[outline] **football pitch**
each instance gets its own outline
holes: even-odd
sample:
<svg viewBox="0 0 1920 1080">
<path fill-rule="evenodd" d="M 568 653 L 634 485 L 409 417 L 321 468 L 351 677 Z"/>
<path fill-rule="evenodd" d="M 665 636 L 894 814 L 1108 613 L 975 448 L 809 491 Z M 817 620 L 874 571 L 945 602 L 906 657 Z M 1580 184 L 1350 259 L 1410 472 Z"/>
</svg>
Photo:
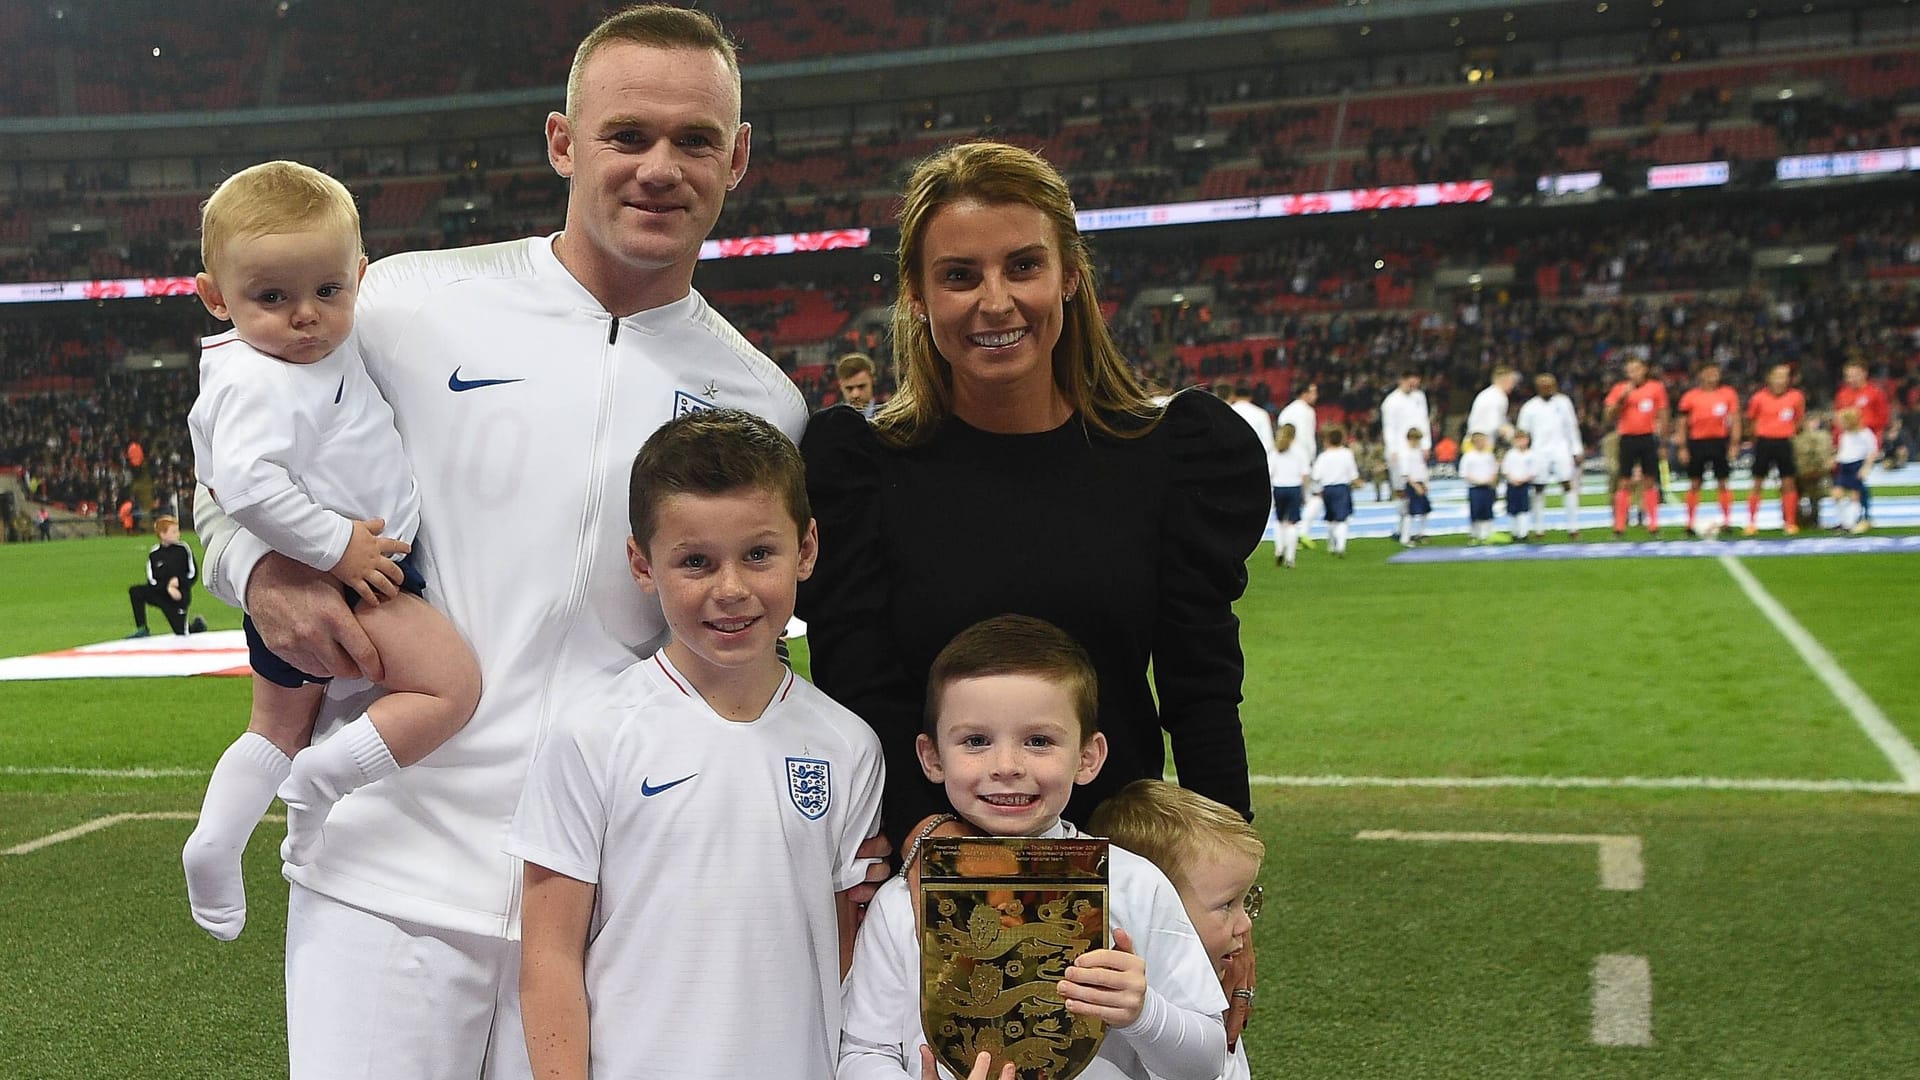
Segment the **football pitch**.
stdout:
<svg viewBox="0 0 1920 1080">
<path fill-rule="evenodd" d="M 1920 624 L 1920 554 L 1388 565 L 1397 545 L 1365 539 L 1340 561 L 1316 549 L 1282 572 L 1262 545 L 1240 610 L 1248 672 L 1244 712 L 1259 826 L 1267 841 L 1258 1010 L 1247 1037 L 1256 1078 L 1920 1077 L 1920 677 L 1911 665 Z M 214 943 L 188 921 L 178 859 L 208 768 L 245 722 L 246 680 L 206 677 L 0 683 L 0 1079 L 284 1077 L 279 961 L 285 902 L 275 851 L 281 827 L 263 825 L 248 855 L 251 921 L 239 942 Z M 0 547 L 0 657 L 116 638 L 127 630 L 125 594 L 149 541 L 116 539 Z M 238 626 L 238 615 L 201 593 L 194 608 L 217 628 Z"/>
</svg>

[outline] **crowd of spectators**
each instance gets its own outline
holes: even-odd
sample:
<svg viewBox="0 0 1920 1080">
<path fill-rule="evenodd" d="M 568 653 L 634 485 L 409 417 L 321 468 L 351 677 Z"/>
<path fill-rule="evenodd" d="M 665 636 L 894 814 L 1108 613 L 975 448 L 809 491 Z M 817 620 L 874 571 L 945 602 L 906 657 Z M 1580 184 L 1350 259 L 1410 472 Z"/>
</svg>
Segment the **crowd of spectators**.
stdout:
<svg viewBox="0 0 1920 1080">
<path fill-rule="evenodd" d="M 1420 309 L 1285 306 L 1275 301 L 1301 286 L 1320 291 L 1329 276 L 1357 282 L 1376 272 L 1365 261 L 1374 240 L 1358 229 L 1343 237 L 1300 231 L 1232 257 L 1204 256 L 1200 247 L 1115 247 L 1102 255 L 1099 271 L 1117 339 L 1148 381 L 1164 389 L 1226 381 L 1253 383 L 1256 401 L 1276 409 L 1308 379 L 1320 385 L 1322 411 L 1366 439 L 1379 400 L 1402 370 L 1421 371 L 1437 414 L 1458 417 L 1496 364 L 1557 375 L 1596 445 L 1603 397 L 1627 357 L 1641 357 L 1678 385 L 1704 359 L 1719 362 L 1728 382 L 1745 391 L 1774 363 L 1786 362 L 1815 401 L 1830 395 L 1843 362 L 1861 359 L 1904 410 L 1920 409 L 1920 292 L 1904 283 L 1825 278 L 1816 285 L 1785 284 L 1582 299 L 1489 289 L 1460 291 Z M 197 307 L 182 303 L 159 309 L 130 304 L 44 318 L 0 320 L 0 466 L 24 467 L 37 497 L 68 505 L 117 505 L 134 477 L 124 457 L 129 442 L 143 443 L 155 492 L 178 492 L 191 482 L 184 418 L 195 388 L 191 372 L 123 373 L 118 368 L 128 340 L 178 347 L 208 327 Z M 782 340 L 782 330 L 803 306 L 843 316 L 886 305 L 891 287 L 863 277 L 722 294 L 736 323 L 790 373 L 816 408 L 836 399 L 830 361 L 843 351 L 864 350 L 880 360 L 882 396 L 889 385 L 884 332 L 847 321 L 815 342 Z M 1911 207 L 1886 212 L 1849 241 L 1840 267 L 1913 266 L 1920 249 Z M 1445 244 L 1428 238 L 1395 255 L 1405 275 L 1425 274 Z M 1146 288 L 1187 287 L 1206 299 L 1172 303 L 1132 303 Z M 49 374 L 75 381 L 60 392 L 20 389 Z M 1593 229 L 1577 243 L 1604 244 L 1606 230 Z M 1644 225 L 1657 233 L 1667 227 L 1653 214 Z"/>
<path fill-rule="evenodd" d="M 135 506 L 142 518 L 158 504 L 174 508 L 177 498 L 192 487 L 192 453 L 185 422 L 197 385 L 193 371 L 109 374 L 93 380 L 88 391 L 0 396 L 0 467 L 19 468 L 30 499 L 84 514 L 101 513 L 134 498 L 136 490 L 145 490 L 147 505 Z"/>
</svg>

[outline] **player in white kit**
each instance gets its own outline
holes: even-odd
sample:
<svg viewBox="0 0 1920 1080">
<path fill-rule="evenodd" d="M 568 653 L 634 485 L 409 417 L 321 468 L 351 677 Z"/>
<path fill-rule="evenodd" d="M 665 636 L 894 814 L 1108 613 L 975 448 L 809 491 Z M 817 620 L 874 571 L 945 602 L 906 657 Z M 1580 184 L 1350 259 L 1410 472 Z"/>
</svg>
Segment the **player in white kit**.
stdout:
<svg viewBox="0 0 1920 1080">
<path fill-rule="evenodd" d="M 1282 409 L 1277 420 L 1277 425 L 1292 425 L 1296 433 L 1291 448 L 1303 473 L 1310 472 L 1318 452 L 1317 427 L 1317 410 L 1318 389 L 1316 384 L 1309 383 L 1301 389 L 1295 400 Z M 1324 508 L 1323 499 L 1316 493 L 1309 493 L 1304 506 L 1298 533 L 1302 546 L 1312 547 L 1311 526 Z"/>
<path fill-rule="evenodd" d="M 1490 453 L 1498 447 L 1502 438 L 1509 434 L 1512 429 L 1508 421 L 1510 395 L 1519 378 L 1518 373 L 1503 364 L 1493 368 L 1489 385 L 1477 394 L 1469 410 L 1465 442 L 1470 444 L 1473 434 L 1487 435 L 1487 448 Z"/>
<path fill-rule="evenodd" d="M 1579 490 L 1584 449 L 1577 417 L 1571 400 L 1561 392 L 1553 375 L 1544 373 L 1534 378 L 1536 395 L 1521 406 L 1515 428 L 1530 435 L 1537 496 L 1531 506 L 1531 533 L 1541 534 L 1547 491 L 1553 484 L 1561 487 L 1569 537 L 1577 540 L 1579 530 Z"/>
<path fill-rule="evenodd" d="M 1419 448 L 1430 453 L 1432 446 L 1430 409 L 1421 385 L 1422 377 L 1418 371 L 1409 369 L 1400 374 L 1398 386 L 1383 399 L 1379 414 L 1383 445 L 1388 449 L 1389 481 L 1398 512 L 1395 532 L 1404 538 L 1409 536 L 1409 513 L 1406 493 L 1407 477 L 1398 464 L 1403 456 L 1398 452 L 1408 431 L 1416 429 L 1420 432 Z"/>
<path fill-rule="evenodd" d="M 667 633 L 658 605 L 640 595 L 623 559 L 625 476 L 635 448 L 672 415 L 718 405 L 749 409 L 797 439 L 808 414 L 793 383 L 690 289 L 700 246 L 748 164 L 750 129 L 739 120 L 739 73 L 731 44 L 708 15 L 651 5 L 613 15 L 583 40 L 569 78 L 567 111 L 546 119 L 549 161 L 571 182 L 564 231 L 551 237 L 387 258 L 369 268 L 358 304 L 366 367 L 392 407 L 421 488 L 422 523 L 414 549 L 443 609 L 475 648 L 486 687 L 470 723 L 420 767 L 349 795 L 336 806 L 315 861 L 289 867 L 287 990 L 291 1080 L 469 1080 L 530 1074 L 518 1011 L 520 863 L 500 849 L 533 753 L 556 717 L 555 691 L 653 653 Z M 380 675 L 380 661 L 331 586 L 223 520 L 209 521 L 209 587 L 231 603 L 243 600 L 273 650 L 305 670 L 338 676 L 320 723 L 347 714 L 345 678 Z"/>
</svg>

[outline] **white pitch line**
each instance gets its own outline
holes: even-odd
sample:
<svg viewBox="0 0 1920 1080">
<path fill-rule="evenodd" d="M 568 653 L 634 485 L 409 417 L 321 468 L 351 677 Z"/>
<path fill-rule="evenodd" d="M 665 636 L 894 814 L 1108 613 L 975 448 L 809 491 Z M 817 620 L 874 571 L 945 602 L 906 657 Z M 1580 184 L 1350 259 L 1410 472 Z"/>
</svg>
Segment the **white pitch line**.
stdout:
<svg viewBox="0 0 1920 1080">
<path fill-rule="evenodd" d="M 140 820 L 197 820 L 198 814 L 189 812 L 152 812 L 148 813 L 120 813 L 93 819 L 74 827 L 28 841 L 0 852 L 5 855 L 22 855 L 64 842 L 129 821 Z"/>
<path fill-rule="evenodd" d="M 1356 840 L 1371 840 L 1426 842 L 1545 844 L 1594 844 L 1598 850 L 1600 889 L 1612 891 L 1637 891 L 1644 886 L 1645 875 L 1641 838 L 1633 835 L 1373 830 L 1356 833 Z"/>
<path fill-rule="evenodd" d="M 1592 972 L 1593 983 L 1591 1041 L 1602 1046 L 1648 1047 L 1652 1045 L 1652 982 L 1649 960 L 1643 956 L 1628 954 L 1605 954 L 1596 958 Z"/>
<path fill-rule="evenodd" d="M 1824 648 L 1761 584 L 1737 559 L 1722 555 L 1719 560 L 1751 600 L 1796 650 L 1807 664 L 1851 714 L 1860 727 L 1887 758 L 1908 789 L 1920 792 L 1920 752 Z"/>
<path fill-rule="evenodd" d="M 1254 787 L 1488 789 L 1492 788 L 1710 790 L 1768 792 L 1863 793 L 1915 794 L 1920 787 L 1896 781 L 1822 780 L 1672 776 L 1668 777 L 1585 777 L 1517 776 L 1401 777 L 1328 775 L 1254 775 L 1249 778 Z"/>
<path fill-rule="evenodd" d="M 127 822 L 136 821 L 198 821 L 199 813 L 189 811 L 160 811 L 120 813 L 93 819 L 71 828 L 43 836 L 0 851 L 0 855 L 10 856 L 28 854 L 50 846 L 68 841 Z M 266 815 L 262 821 L 284 821 L 283 815 Z"/>
<path fill-rule="evenodd" d="M 52 766 L 40 767 L 0 766 L 0 776 L 74 776 L 104 778 L 141 779 L 203 777 L 208 775 L 208 771 L 203 769 L 173 768 L 149 768 L 139 767 L 122 769 Z"/>
</svg>

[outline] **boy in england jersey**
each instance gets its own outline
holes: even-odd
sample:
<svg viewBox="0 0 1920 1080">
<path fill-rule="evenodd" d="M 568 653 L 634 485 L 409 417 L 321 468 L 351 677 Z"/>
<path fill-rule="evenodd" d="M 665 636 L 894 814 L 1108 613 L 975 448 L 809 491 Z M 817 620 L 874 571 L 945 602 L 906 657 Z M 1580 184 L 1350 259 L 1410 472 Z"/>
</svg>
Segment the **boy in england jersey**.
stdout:
<svg viewBox="0 0 1920 1080">
<path fill-rule="evenodd" d="M 883 774 L 878 739 L 866 724 L 787 669 L 775 646 L 793 611 L 798 582 L 811 574 L 818 547 L 798 451 L 777 427 L 743 410 L 702 410 L 674 419 L 649 438 L 632 465 L 627 560 L 640 589 L 658 598 L 672 635 L 667 646 L 583 693 L 565 710 L 536 755 L 506 845 L 525 862 L 520 999 L 533 1074 L 572 1080 L 658 1075 L 692 1079 L 751 1076 L 777 1062 L 780 1076 L 826 1080 L 834 1075 L 840 1024 L 840 981 L 852 956 L 854 913 L 847 891 L 865 880 L 866 863 L 855 851 L 877 828 Z"/>
</svg>

